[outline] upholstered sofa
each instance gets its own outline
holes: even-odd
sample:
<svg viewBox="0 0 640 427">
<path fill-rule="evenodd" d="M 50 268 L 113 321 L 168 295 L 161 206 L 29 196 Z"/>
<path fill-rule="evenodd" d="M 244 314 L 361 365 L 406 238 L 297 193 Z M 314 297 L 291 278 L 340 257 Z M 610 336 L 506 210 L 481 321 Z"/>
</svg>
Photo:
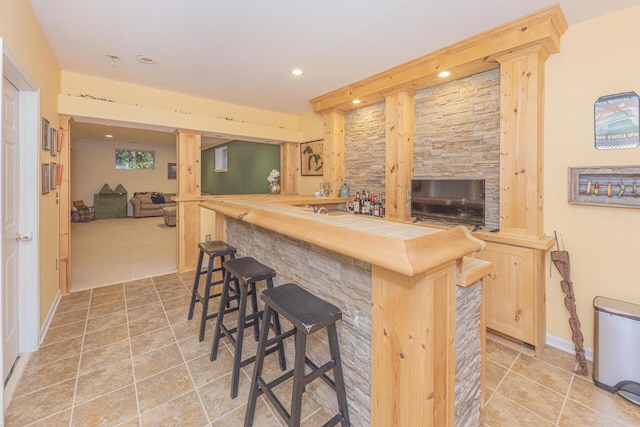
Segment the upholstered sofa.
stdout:
<svg viewBox="0 0 640 427">
<path fill-rule="evenodd" d="M 147 192 L 137 192 L 129 199 L 133 207 L 133 214 L 134 218 L 147 217 L 163 216 L 163 208 L 168 207 L 175 207 L 176 203 L 172 199 L 177 194 L 173 193 Z"/>
</svg>

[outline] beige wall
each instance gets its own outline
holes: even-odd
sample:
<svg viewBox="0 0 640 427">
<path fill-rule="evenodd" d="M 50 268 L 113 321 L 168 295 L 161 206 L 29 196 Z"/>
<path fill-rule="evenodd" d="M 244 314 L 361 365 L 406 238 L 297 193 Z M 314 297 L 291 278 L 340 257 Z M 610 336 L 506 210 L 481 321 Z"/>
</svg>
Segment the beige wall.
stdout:
<svg viewBox="0 0 640 427">
<path fill-rule="evenodd" d="M 571 256 L 571 275 L 574 285 L 578 310 L 586 345 L 594 347 L 592 298 L 600 295 L 640 304 L 640 280 L 637 272 L 640 235 L 640 209 L 568 205 L 567 167 L 579 166 L 640 165 L 640 148 L 616 150 L 595 150 L 594 145 L 594 101 L 600 96 L 628 91 L 640 92 L 638 41 L 640 37 L 640 5 L 617 13 L 571 27 L 562 38 L 561 54 L 554 55 L 547 61 L 546 74 L 544 182 L 545 195 L 545 231 L 552 236 L 554 229 L 563 237 L 565 248 Z M 547 274 L 547 333 L 571 342 L 571 333 L 567 320 L 569 315 L 563 303 L 564 295 L 560 288 L 560 277 L 554 266 L 551 277 Z"/>
<path fill-rule="evenodd" d="M 0 1 L 0 36 L 28 74 L 39 85 L 41 115 L 47 118 L 52 126 L 58 127 L 57 105 L 60 88 L 60 69 L 27 0 Z M 58 223 L 59 213 L 55 191 L 40 197 L 40 218 L 39 225 L 40 247 L 40 320 L 44 320 L 58 291 L 58 273 L 57 268 L 58 246 Z M 40 163 L 56 161 L 57 157 L 51 157 L 48 151 L 40 151 Z"/>
</svg>

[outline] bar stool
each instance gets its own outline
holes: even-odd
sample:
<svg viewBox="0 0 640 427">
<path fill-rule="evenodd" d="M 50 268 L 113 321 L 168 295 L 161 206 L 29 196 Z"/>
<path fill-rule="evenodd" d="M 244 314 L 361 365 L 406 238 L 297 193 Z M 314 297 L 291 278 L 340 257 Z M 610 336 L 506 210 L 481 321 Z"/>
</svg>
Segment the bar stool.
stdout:
<svg viewBox="0 0 640 427">
<path fill-rule="evenodd" d="M 225 335 L 234 347 L 234 358 L 232 372 L 232 383 L 230 395 L 232 399 L 237 397 L 240 368 L 254 362 L 255 355 L 243 360 L 242 355 L 244 329 L 253 326 L 255 340 L 258 341 L 260 332 L 259 323 L 263 310 L 258 311 L 256 283 L 262 281 L 266 281 L 267 289 L 273 289 L 273 278 L 277 274 L 274 270 L 262 264 L 250 256 L 227 261 L 223 265 L 226 271 L 223 287 L 210 359 L 212 361 L 216 360 L 220 341 Z M 282 343 L 281 343 L 266 350 L 266 355 L 278 351 L 281 370 L 286 370 L 286 362 L 284 354 L 284 347 Z M 238 310 L 238 317 L 236 327 L 229 329 L 224 323 L 224 315 Z M 277 335 L 281 333 L 279 318 L 275 316 L 273 322 L 263 323 L 263 330 L 268 332 L 272 327 Z M 230 283 L 233 279 L 239 283 L 239 294 L 229 295 Z M 248 295 L 251 297 L 252 313 L 247 316 L 246 312 Z M 232 300 L 238 300 L 238 306 L 229 308 L 228 303 Z"/>
<path fill-rule="evenodd" d="M 209 315 L 208 312 L 209 300 L 221 296 L 221 293 L 211 294 L 211 288 L 216 285 L 223 283 L 223 279 L 211 281 L 215 272 L 222 271 L 222 278 L 225 276 L 224 263 L 227 256 L 231 259 L 235 258 L 236 249 L 222 241 L 206 241 L 199 244 L 199 255 L 196 273 L 193 286 L 188 316 L 188 320 L 192 320 L 196 301 L 202 303 L 202 314 L 200 322 L 199 340 L 200 342 L 204 340 L 206 321 L 214 318 L 218 315 L 218 311 Z M 206 273 L 206 279 L 204 293 L 202 297 L 198 292 L 200 276 Z M 203 271 L 202 266 L 204 253 L 209 257 L 207 269 Z M 220 258 L 220 267 L 214 267 L 215 258 Z M 236 282 L 236 291 L 238 290 Z"/>
<path fill-rule="evenodd" d="M 336 323 L 342 316 L 340 309 L 317 297 L 295 284 L 290 283 L 263 291 L 261 298 L 265 304 L 263 323 L 268 323 L 273 316 L 281 315 L 293 324 L 294 328 L 269 340 L 266 328 L 262 331 L 258 345 L 245 419 L 244 427 L 252 427 L 257 399 L 263 393 L 268 397 L 288 426 L 299 426 L 301 419 L 302 398 L 306 385 L 318 378 L 322 378 L 336 392 L 339 412 L 323 426 L 333 426 L 340 423 L 343 427 L 350 425 L 345 388 L 336 329 Z M 267 384 L 263 377 L 261 376 L 266 348 L 282 341 L 295 334 L 295 360 L 293 369 Z M 327 329 L 331 360 L 320 367 L 306 357 L 306 337 L 324 328 Z M 271 389 L 275 387 L 293 376 L 293 385 L 291 413 L 287 411 Z M 305 375 L 305 364 L 312 368 L 311 372 Z M 332 368 L 335 381 L 326 374 Z"/>
</svg>

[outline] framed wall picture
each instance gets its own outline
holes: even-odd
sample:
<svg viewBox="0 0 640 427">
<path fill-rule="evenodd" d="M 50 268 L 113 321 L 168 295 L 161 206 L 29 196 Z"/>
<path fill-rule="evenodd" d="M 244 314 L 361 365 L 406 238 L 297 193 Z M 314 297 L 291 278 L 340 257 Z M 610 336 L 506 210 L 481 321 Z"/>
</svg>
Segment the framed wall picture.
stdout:
<svg viewBox="0 0 640 427">
<path fill-rule="evenodd" d="M 315 141 L 306 142 L 300 144 L 301 160 L 301 176 L 323 176 L 323 160 L 322 156 L 323 150 L 323 140 L 317 140 Z"/>
<path fill-rule="evenodd" d="M 50 131 L 50 152 L 51 156 L 56 156 L 58 151 L 57 148 L 57 139 L 58 141 L 57 134 L 57 130 L 51 126 Z"/>
<path fill-rule="evenodd" d="M 49 150 L 50 148 L 50 126 L 49 121 L 45 118 L 43 116 L 42 121 L 42 149 L 45 150 Z"/>
<path fill-rule="evenodd" d="M 49 163 L 42 163 L 41 166 L 42 170 L 41 171 L 41 178 L 42 194 L 48 194 L 50 190 L 50 167 Z"/>
<path fill-rule="evenodd" d="M 53 190 L 57 188 L 57 163 L 53 162 L 51 163 L 50 164 L 50 190 Z M 52 144 L 52 146 L 54 145 L 56 144 Z"/>
<path fill-rule="evenodd" d="M 595 148 L 602 149 L 634 148 L 640 145 L 639 98 L 635 92 L 626 92 L 612 95 L 603 96 L 597 99 L 594 105 L 594 130 Z"/>
<path fill-rule="evenodd" d="M 168 179 L 177 179 L 177 168 L 176 163 L 168 163 Z"/>
</svg>

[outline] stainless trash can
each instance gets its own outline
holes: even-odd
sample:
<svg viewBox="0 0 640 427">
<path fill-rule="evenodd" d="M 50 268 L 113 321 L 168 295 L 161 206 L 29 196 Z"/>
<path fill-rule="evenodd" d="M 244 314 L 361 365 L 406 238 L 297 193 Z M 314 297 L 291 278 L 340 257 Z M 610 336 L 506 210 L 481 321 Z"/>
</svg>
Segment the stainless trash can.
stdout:
<svg viewBox="0 0 640 427">
<path fill-rule="evenodd" d="M 640 352 L 640 305 L 598 296 L 593 301 L 595 313 L 595 340 L 593 378 L 595 385 L 612 393 L 617 393 L 635 404 L 640 405 L 640 363 L 638 363 Z"/>
</svg>

